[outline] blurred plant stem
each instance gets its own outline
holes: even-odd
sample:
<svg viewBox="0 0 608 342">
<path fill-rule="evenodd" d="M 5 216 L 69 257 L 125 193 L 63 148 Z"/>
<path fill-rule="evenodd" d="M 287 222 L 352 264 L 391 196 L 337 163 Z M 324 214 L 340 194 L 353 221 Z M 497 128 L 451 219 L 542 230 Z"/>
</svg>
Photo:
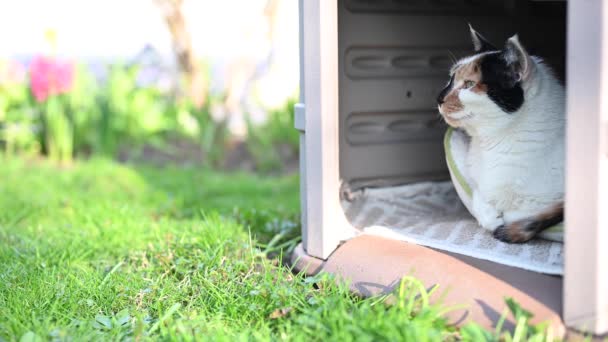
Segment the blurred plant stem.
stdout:
<svg viewBox="0 0 608 342">
<path fill-rule="evenodd" d="M 59 97 L 55 96 L 51 96 L 43 104 L 44 109 L 45 135 L 45 143 L 48 155 L 50 159 L 61 163 L 70 163 L 72 159 L 74 147 L 74 137 L 72 124 L 69 119 L 65 107 Z"/>
</svg>

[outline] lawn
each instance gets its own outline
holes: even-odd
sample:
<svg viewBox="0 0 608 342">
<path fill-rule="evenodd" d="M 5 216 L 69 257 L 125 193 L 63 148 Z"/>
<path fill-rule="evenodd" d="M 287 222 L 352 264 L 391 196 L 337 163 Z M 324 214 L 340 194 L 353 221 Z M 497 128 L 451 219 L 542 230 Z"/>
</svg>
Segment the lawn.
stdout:
<svg viewBox="0 0 608 342">
<path fill-rule="evenodd" d="M 397 305 L 387 305 L 383 297 L 363 299 L 352 296 L 345 286 L 336 285 L 328 275 L 306 278 L 292 273 L 281 260 L 282 253 L 298 242 L 298 178 L 293 176 L 271 178 L 238 173 L 224 174 L 193 167 L 151 167 L 119 164 L 105 160 L 92 160 L 61 168 L 45 162 L 1 159 L 0 175 L 0 341 L 73 340 L 323 340 L 398 340 L 421 341 L 497 339 L 498 334 L 483 331 L 472 324 L 459 332 L 447 325 L 440 315 L 447 309 L 426 303 L 427 292 L 416 280 L 406 278 L 391 299 Z M 533 331 L 522 321 L 513 337 L 530 337 Z"/>
</svg>

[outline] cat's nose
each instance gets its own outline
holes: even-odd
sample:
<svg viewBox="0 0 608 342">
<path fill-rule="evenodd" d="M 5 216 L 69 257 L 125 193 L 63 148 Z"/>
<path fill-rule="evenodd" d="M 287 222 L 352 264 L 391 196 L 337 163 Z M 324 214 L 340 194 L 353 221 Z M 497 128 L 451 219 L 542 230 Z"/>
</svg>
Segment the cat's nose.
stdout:
<svg viewBox="0 0 608 342">
<path fill-rule="evenodd" d="M 437 97 L 437 101 L 438 105 L 442 106 L 441 105 L 446 101 L 444 101 L 444 97 L 443 94 L 441 94 Z"/>
<path fill-rule="evenodd" d="M 448 83 L 439 93 L 437 98 L 437 102 L 440 107 L 445 101 L 445 97 L 447 96 L 451 89 L 454 82 L 454 76 L 452 75 L 449 82 Z"/>
</svg>

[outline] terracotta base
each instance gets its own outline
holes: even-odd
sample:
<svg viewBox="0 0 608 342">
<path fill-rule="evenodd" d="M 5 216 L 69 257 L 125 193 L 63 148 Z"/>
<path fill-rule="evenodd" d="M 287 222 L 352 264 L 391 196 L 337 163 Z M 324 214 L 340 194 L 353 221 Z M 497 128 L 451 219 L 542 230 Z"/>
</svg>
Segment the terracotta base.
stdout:
<svg viewBox="0 0 608 342">
<path fill-rule="evenodd" d="M 447 316 L 454 324 L 459 325 L 473 321 L 489 329 L 494 328 L 502 312 L 506 311 L 505 297 L 512 297 L 525 308 L 535 314 L 532 322 L 550 321 L 555 336 L 564 336 L 565 328 L 561 319 L 562 295 L 562 278 L 540 274 L 473 258 L 449 253 L 399 241 L 371 236 L 360 236 L 344 243 L 325 261 L 307 255 L 302 246 L 298 246 L 292 257 L 295 269 L 312 275 L 322 271 L 331 273 L 349 281 L 353 291 L 365 296 L 391 292 L 403 276 L 412 275 L 421 280 L 429 287 L 440 285 L 437 296 L 448 290 L 442 304 L 448 306 L 465 304 L 467 308 L 452 312 Z M 511 316 L 505 324 L 505 328 L 511 329 L 515 326 Z"/>
</svg>

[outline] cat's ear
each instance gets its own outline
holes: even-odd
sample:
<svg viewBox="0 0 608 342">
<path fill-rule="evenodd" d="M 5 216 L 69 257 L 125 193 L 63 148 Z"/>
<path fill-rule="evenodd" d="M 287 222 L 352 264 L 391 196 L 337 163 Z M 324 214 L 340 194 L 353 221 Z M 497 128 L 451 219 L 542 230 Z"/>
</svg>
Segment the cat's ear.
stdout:
<svg viewBox="0 0 608 342">
<path fill-rule="evenodd" d="M 473 29 L 473 28 L 470 23 L 469 26 L 471 37 L 474 47 L 475 54 L 476 53 L 478 53 L 490 51 L 494 51 L 498 50 L 498 49 L 485 39 L 483 36 Z"/>
<path fill-rule="evenodd" d="M 515 35 L 507 40 L 503 53 L 503 57 L 506 62 L 516 74 L 516 81 L 526 80 L 530 76 L 533 66 L 533 64 L 530 56 L 523 46 L 520 42 L 518 37 L 519 36 Z"/>
</svg>

